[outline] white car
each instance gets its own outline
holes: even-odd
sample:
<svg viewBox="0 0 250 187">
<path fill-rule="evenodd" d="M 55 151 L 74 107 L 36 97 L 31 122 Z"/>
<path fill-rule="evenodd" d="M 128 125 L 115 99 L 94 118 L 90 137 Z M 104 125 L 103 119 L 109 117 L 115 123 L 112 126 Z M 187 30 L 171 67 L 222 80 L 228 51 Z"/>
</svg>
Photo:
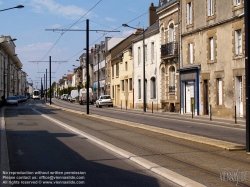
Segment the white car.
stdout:
<svg viewBox="0 0 250 187">
<path fill-rule="evenodd" d="M 14 105 L 18 106 L 18 97 L 14 96 L 11 96 L 7 98 L 6 101 L 6 105 Z"/>
<path fill-rule="evenodd" d="M 99 96 L 99 97 L 96 101 L 96 107 L 102 108 L 100 107 L 104 106 L 113 107 L 113 101 L 110 96 L 111 95 L 103 95 Z"/>
</svg>

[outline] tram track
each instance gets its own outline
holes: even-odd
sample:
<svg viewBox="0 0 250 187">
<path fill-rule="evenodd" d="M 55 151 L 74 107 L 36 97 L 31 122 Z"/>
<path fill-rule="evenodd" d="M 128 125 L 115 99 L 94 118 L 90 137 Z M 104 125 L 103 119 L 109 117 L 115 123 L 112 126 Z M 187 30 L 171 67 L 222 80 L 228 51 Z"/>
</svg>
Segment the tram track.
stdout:
<svg viewBox="0 0 250 187">
<path fill-rule="evenodd" d="M 131 139 L 126 138 L 122 137 L 118 134 L 117 135 L 111 134 L 109 130 L 98 130 L 84 123 L 79 123 L 79 120 L 75 119 L 70 121 L 84 130 L 84 133 L 87 129 L 87 133 L 91 133 L 96 135 L 99 134 L 97 138 L 105 136 L 114 139 L 113 143 L 118 140 L 126 144 L 125 147 L 130 146 L 135 147 L 132 149 L 140 149 L 149 153 L 145 155 L 154 155 L 160 157 L 165 160 L 167 159 L 168 161 L 175 162 L 179 164 L 186 165 L 183 167 L 189 167 L 190 169 L 194 169 L 204 173 L 204 175 L 209 175 L 216 180 L 220 178 L 220 174 L 214 170 L 206 168 L 208 167 L 197 166 L 196 164 L 190 163 L 180 159 L 173 156 L 175 154 L 169 154 L 162 150 L 153 149 L 142 144 L 143 143 L 136 142 Z M 170 140 L 168 136 L 160 137 L 154 135 L 158 133 L 152 133 L 152 135 L 147 134 L 145 130 L 140 130 L 141 134 L 137 129 L 136 133 L 134 128 L 125 127 L 119 124 L 118 126 L 116 123 L 106 123 L 97 119 L 90 119 L 101 124 L 99 125 L 109 127 L 106 129 L 110 129 L 114 128 L 119 131 L 125 131 L 131 133 L 135 133 L 139 136 L 143 136 L 149 138 L 157 139 L 158 141 L 162 141 L 162 143 L 170 143 L 175 145 L 173 146 L 179 146 L 183 147 L 188 148 L 190 152 L 206 152 L 206 153 L 224 160 L 227 159 L 228 163 L 232 162 L 237 162 L 242 163 L 238 165 L 245 164 L 250 165 L 250 163 L 246 161 L 241 159 L 237 159 L 222 155 L 218 153 L 214 152 L 210 152 L 204 149 L 198 148 L 194 146 L 191 146 Z M 64 121 L 65 119 L 69 123 L 69 119 L 65 115 L 61 115 L 59 119 Z M 248 186 L 250 185 L 243 182 L 238 182 L 238 186 Z M 119 147 L 124 149 L 124 145 Z M 231 183 L 235 185 L 232 181 Z M 82 118 L 82 116 L 78 116 Z"/>
</svg>

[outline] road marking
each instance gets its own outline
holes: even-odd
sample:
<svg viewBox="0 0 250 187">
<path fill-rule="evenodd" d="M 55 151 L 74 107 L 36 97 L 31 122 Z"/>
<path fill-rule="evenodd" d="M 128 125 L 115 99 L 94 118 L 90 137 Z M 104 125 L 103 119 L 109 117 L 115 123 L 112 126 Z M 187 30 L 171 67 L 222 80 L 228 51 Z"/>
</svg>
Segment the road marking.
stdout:
<svg viewBox="0 0 250 187">
<path fill-rule="evenodd" d="M 99 139 L 80 130 L 60 121 L 46 115 L 34 109 L 31 109 L 34 111 L 39 114 L 43 117 L 66 129 L 67 131 L 78 134 L 79 135 L 85 137 L 94 142 L 118 154 L 136 163 L 153 172 L 175 183 L 184 187 L 184 186 L 195 187 L 205 187 L 205 186 L 181 175 L 149 161 L 145 159 L 134 154 L 124 150 L 104 141 Z"/>
</svg>

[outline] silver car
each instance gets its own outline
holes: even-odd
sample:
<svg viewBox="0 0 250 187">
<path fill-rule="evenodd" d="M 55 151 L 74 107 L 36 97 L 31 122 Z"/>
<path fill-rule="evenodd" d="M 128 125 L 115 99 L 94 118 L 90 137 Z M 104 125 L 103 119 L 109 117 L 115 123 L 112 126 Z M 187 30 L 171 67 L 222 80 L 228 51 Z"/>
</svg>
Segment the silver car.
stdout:
<svg viewBox="0 0 250 187">
<path fill-rule="evenodd" d="M 6 105 L 14 105 L 18 106 L 18 97 L 14 96 L 9 96 L 11 97 L 8 97 L 6 101 Z"/>
<path fill-rule="evenodd" d="M 111 95 L 103 95 L 99 96 L 99 97 L 96 101 L 96 107 L 100 107 L 99 108 L 103 106 L 113 107 L 113 101 L 110 96 Z"/>
</svg>

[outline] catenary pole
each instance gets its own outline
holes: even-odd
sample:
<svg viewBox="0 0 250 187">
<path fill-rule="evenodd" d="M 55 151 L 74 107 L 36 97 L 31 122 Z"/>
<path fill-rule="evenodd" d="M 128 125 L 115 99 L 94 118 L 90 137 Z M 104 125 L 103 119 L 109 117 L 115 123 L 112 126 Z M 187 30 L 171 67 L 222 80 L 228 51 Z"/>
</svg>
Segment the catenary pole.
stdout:
<svg viewBox="0 0 250 187">
<path fill-rule="evenodd" d="M 50 93 L 49 91 L 50 95 L 50 106 L 51 104 L 51 56 L 49 56 L 49 63 L 50 77 L 50 86 L 49 84 L 50 88 Z"/>
<path fill-rule="evenodd" d="M 45 85 L 46 93 L 45 100 L 47 103 L 47 68 L 46 71 L 46 78 Z"/>
<path fill-rule="evenodd" d="M 249 139 L 250 133 L 250 126 L 249 122 L 250 118 L 249 98 L 250 90 L 249 78 L 250 78 L 249 74 L 250 72 L 250 68 L 248 60 L 249 54 L 249 44 L 250 40 L 249 35 L 250 30 L 249 29 L 249 20 L 248 18 L 249 14 L 248 12 L 250 8 L 250 2 L 247 0 L 245 1 L 244 2 L 244 10 L 245 32 L 245 67 L 246 85 L 246 152 L 249 153 L 250 153 L 250 137 Z"/>
<path fill-rule="evenodd" d="M 87 18 L 86 23 L 86 52 L 87 50 L 86 57 L 86 66 L 87 82 L 87 114 L 89 114 L 89 21 Z"/>
</svg>

